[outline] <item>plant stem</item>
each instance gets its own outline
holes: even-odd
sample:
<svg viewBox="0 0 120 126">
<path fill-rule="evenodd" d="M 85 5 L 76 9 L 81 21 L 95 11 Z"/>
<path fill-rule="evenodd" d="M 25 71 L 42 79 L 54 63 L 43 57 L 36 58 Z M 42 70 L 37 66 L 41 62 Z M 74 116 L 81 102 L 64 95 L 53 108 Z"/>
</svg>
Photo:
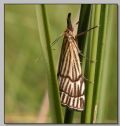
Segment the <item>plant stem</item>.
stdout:
<svg viewBox="0 0 120 126">
<path fill-rule="evenodd" d="M 56 73 L 55 74 L 53 59 L 51 50 L 50 45 L 50 38 L 48 26 L 48 21 L 46 12 L 46 8 L 45 5 L 37 5 L 36 8 L 36 12 L 38 24 L 40 40 L 42 40 L 44 41 L 40 41 L 43 48 L 43 51 L 45 56 L 47 72 L 49 81 L 48 82 L 48 90 L 49 96 L 50 108 L 53 121 L 53 123 L 62 123 L 62 114 L 60 102 L 58 86 L 57 82 Z"/>
<path fill-rule="evenodd" d="M 68 124 L 72 123 L 74 112 L 73 110 L 69 110 L 67 107 L 66 109 L 64 121 L 65 124 Z"/>
<path fill-rule="evenodd" d="M 80 15 L 79 19 L 78 34 L 87 30 L 88 29 L 89 29 L 88 27 L 90 15 L 91 9 L 91 5 L 89 4 L 85 5 L 87 4 L 83 5 L 85 4 L 81 5 Z M 81 52 L 85 52 L 83 53 L 86 57 L 87 52 L 88 42 L 88 33 L 84 34 L 86 35 L 80 36 L 78 38 L 78 45 Z M 80 58 L 80 59 L 82 63 L 82 73 L 84 76 L 85 71 L 84 73 L 86 65 L 86 62 L 85 57 L 84 59 L 81 55 Z M 80 123 L 84 123 L 85 121 L 85 109 L 84 111 L 79 114 L 81 114 L 80 119 L 81 117 L 80 122 Z M 85 89 L 85 93 L 86 95 L 86 91 Z"/>
<path fill-rule="evenodd" d="M 94 84 L 89 83 L 88 86 L 87 99 L 86 108 L 85 119 L 85 123 L 91 123 L 92 106 L 93 94 Z M 93 35 L 93 40 L 92 44 L 94 45 L 92 45 L 91 60 L 92 60 L 96 61 L 97 49 L 98 38 L 99 28 L 95 29 L 93 31 L 94 37 Z M 95 6 L 95 14 L 94 21 L 95 19 L 94 23 L 94 26 L 99 25 L 100 16 L 101 6 L 102 5 L 92 5 Z M 94 82 L 95 72 L 95 65 L 96 65 L 95 63 L 91 63 L 90 65 L 89 76 L 90 77 L 88 77 L 91 82 Z"/>
<path fill-rule="evenodd" d="M 100 82 L 99 77 L 101 72 L 102 66 L 102 62 L 104 62 L 100 59 L 102 59 L 102 55 L 105 53 L 103 53 L 104 49 L 104 42 L 106 41 L 104 41 L 106 30 L 106 26 L 108 25 L 105 25 L 107 22 L 108 11 L 107 10 L 106 5 L 101 5 L 101 13 L 100 18 L 99 37 L 98 45 L 97 49 L 98 49 L 97 57 L 96 68 L 97 68 L 95 72 L 95 81 L 94 92 L 93 97 L 94 95 L 93 103 L 92 112 L 93 110 L 92 116 L 92 120 L 94 124 L 96 121 L 97 112 L 98 100 L 98 96 L 100 93 L 100 85 L 99 80 Z"/>
</svg>

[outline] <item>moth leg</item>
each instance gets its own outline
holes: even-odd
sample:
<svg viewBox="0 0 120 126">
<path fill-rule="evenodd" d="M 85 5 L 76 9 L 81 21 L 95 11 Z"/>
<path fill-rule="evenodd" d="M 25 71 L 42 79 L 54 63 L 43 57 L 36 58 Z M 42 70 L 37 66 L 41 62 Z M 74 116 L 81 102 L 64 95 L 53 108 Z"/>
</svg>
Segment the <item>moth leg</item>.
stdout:
<svg viewBox="0 0 120 126">
<path fill-rule="evenodd" d="M 75 43 L 76 49 L 77 47 L 78 54 L 79 54 L 88 61 L 90 61 L 92 63 L 96 63 L 96 61 L 92 60 L 91 61 L 88 57 L 87 59 L 86 56 L 82 53 L 78 47 L 77 43 Z"/>
<path fill-rule="evenodd" d="M 88 61 L 90 61 L 92 63 L 96 63 L 96 61 L 94 60 L 90 60 L 89 58 L 85 58 L 87 57 L 80 51 L 79 50 L 79 54 Z"/>
<path fill-rule="evenodd" d="M 88 81 L 88 82 L 93 84 L 95 83 L 91 81 L 84 76 L 83 75 L 84 80 Z"/>
<path fill-rule="evenodd" d="M 52 50 L 56 51 L 56 49 L 54 47 Z"/>
</svg>

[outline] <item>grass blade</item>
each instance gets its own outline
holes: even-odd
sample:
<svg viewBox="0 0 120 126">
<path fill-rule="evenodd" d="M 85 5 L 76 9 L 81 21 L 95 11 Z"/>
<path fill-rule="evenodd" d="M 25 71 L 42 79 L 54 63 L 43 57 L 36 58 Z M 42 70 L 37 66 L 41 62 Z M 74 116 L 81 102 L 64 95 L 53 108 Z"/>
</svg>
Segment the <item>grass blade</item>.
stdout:
<svg viewBox="0 0 120 126">
<path fill-rule="evenodd" d="M 98 94 L 99 92 L 98 100 L 99 98 L 98 107 L 96 121 L 98 123 L 102 122 L 107 123 L 114 123 L 114 120 L 117 124 L 117 104 L 117 71 L 118 67 L 117 60 L 117 17 L 117 5 L 107 5 L 106 7 L 107 15 L 105 25 L 106 33 L 105 31 L 103 39 L 104 47 L 104 52 L 102 55 L 102 60 L 101 58 L 102 66 L 101 73 L 99 79 L 99 83 L 101 84 L 99 90 Z M 111 120 L 107 120 L 110 119 L 111 117 Z M 110 93 L 113 92 L 115 93 Z"/>
<path fill-rule="evenodd" d="M 94 84 L 88 83 L 88 90 L 86 98 L 87 100 L 86 106 L 85 119 L 85 123 L 91 123 L 92 106 L 93 94 Z M 92 39 L 93 39 L 92 45 L 91 56 L 91 60 L 92 60 L 96 61 L 97 49 L 98 38 L 99 28 L 97 28 L 93 30 L 93 35 Z M 99 25 L 100 17 L 101 5 L 93 5 L 95 8 L 94 24 L 93 24 L 94 26 Z M 94 82 L 94 79 L 95 75 L 94 77 L 95 71 L 95 63 L 91 63 L 90 66 L 88 79 L 92 82 Z"/>
<path fill-rule="evenodd" d="M 74 111 L 72 110 L 68 110 L 70 109 L 66 108 L 64 121 L 65 124 L 69 124 L 72 123 L 74 114 Z"/>
<path fill-rule="evenodd" d="M 36 8 L 36 12 L 38 24 L 39 30 L 40 41 L 43 48 L 43 52 L 45 57 L 47 68 L 47 72 L 49 80 L 48 87 L 49 94 L 50 108 L 52 109 L 50 109 L 53 121 L 53 123 L 62 123 L 62 115 L 60 102 L 59 98 L 59 94 L 57 82 L 56 75 L 55 73 L 53 59 L 52 54 L 50 46 L 50 38 L 48 26 L 48 21 L 46 11 L 45 5 L 37 5 Z"/>
<path fill-rule="evenodd" d="M 82 5 L 81 6 L 80 14 L 79 18 L 78 33 L 78 34 L 82 32 L 88 30 L 86 29 L 90 29 L 88 27 L 90 15 L 91 9 L 91 5 L 89 4 L 84 4 Z M 80 36 L 78 38 L 78 45 L 81 52 L 85 52 L 83 53 L 86 57 L 87 52 L 88 40 L 89 37 L 87 36 L 90 34 L 84 34 L 86 35 Z M 82 74 L 84 75 L 85 68 L 86 64 L 86 59 L 81 56 L 80 57 L 82 64 Z M 80 113 L 81 115 L 80 123 L 84 123 L 85 119 L 85 111 L 84 111 Z M 86 91 L 85 92 L 86 94 Z"/>
<path fill-rule="evenodd" d="M 106 31 L 106 25 L 105 25 L 107 22 L 108 10 L 106 6 L 107 5 L 101 5 L 101 10 L 100 21 L 99 34 L 99 38 L 97 50 L 98 50 L 97 53 L 97 59 L 96 57 L 97 61 L 96 64 L 95 79 L 94 92 L 93 96 L 94 96 L 93 100 L 92 115 L 92 119 L 94 124 L 96 121 L 97 110 L 98 96 L 100 93 L 100 89 L 99 91 L 100 86 L 99 79 L 100 73 L 102 66 L 102 61 L 101 59 L 103 54 L 104 54 L 103 50 L 104 52 L 104 44 L 105 40 L 104 42 Z"/>
</svg>

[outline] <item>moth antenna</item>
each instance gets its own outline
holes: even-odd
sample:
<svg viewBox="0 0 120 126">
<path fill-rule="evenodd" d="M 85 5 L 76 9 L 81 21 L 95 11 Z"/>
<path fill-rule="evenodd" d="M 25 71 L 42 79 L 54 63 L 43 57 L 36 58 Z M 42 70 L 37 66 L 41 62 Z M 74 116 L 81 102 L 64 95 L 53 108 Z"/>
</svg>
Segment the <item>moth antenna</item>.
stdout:
<svg viewBox="0 0 120 126">
<path fill-rule="evenodd" d="M 99 27 L 101 25 L 97 25 L 87 30 L 76 35 L 76 37 L 80 36 L 85 34 L 89 31 Z"/>
<path fill-rule="evenodd" d="M 61 37 L 65 34 L 61 34 L 60 36 L 53 41 L 50 45 L 52 47 Z"/>
</svg>

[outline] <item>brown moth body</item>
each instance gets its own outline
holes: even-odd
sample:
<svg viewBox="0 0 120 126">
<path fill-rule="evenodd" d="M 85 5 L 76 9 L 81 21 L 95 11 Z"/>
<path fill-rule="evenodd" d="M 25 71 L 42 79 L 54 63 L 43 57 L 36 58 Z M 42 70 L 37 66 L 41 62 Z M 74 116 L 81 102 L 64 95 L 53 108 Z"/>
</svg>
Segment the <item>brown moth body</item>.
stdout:
<svg viewBox="0 0 120 126">
<path fill-rule="evenodd" d="M 57 76 L 58 76 L 59 85 L 60 95 L 61 104 L 64 106 L 66 106 L 71 109 L 79 111 L 83 111 L 84 110 L 85 98 L 84 89 L 85 91 L 85 85 L 83 77 L 81 71 L 81 67 L 79 53 L 79 49 L 76 40 L 76 38 L 73 33 L 73 28 L 71 22 L 71 15 L 69 12 L 67 20 L 67 29 L 64 33 L 64 37 L 62 46 L 61 51 L 59 64 Z"/>
</svg>

